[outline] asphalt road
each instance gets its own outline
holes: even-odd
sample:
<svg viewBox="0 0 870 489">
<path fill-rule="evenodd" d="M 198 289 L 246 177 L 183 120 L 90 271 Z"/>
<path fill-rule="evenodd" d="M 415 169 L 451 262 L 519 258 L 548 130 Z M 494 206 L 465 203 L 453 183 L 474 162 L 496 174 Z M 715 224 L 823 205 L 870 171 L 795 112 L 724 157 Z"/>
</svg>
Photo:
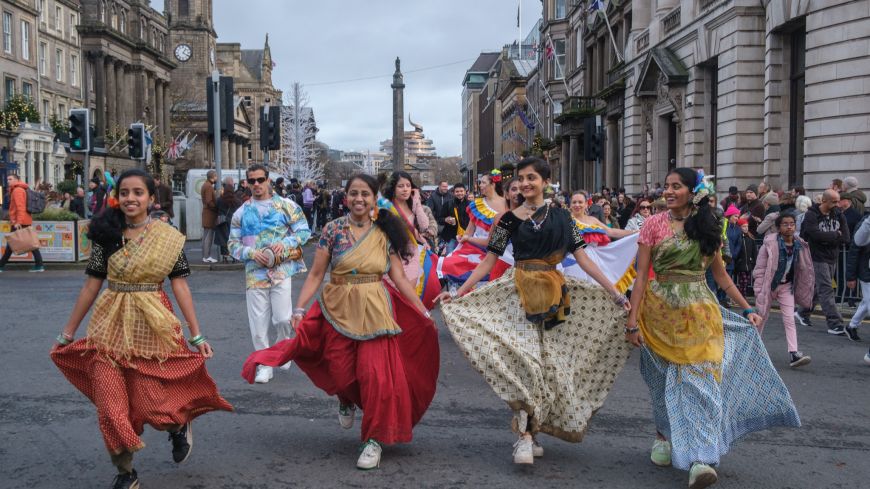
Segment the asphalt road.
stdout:
<svg viewBox="0 0 870 489">
<path fill-rule="evenodd" d="M 386 447 L 380 469 L 364 473 L 355 469 L 359 439 L 359 416 L 353 430 L 341 430 L 336 419 L 336 401 L 315 388 L 299 370 L 277 371 L 275 379 L 267 385 L 249 385 L 240 378 L 240 367 L 252 347 L 246 319 L 242 273 L 235 271 L 196 271 L 190 280 L 200 320 L 218 355 L 207 364 L 223 395 L 236 407 L 236 413 L 212 413 L 199 418 L 194 424 L 195 440 L 192 456 L 183 466 L 172 463 L 167 434 L 147 428 L 143 438 L 148 446 L 136 454 L 135 464 L 144 488 L 403 487 L 606 487 L 610 488 L 685 487 L 688 474 L 671 468 L 656 468 L 647 459 L 654 433 L 648 391 L 639 374 L 637 353 L 633 354 L 582 444 L 571 444 L 542 435 L 546 455 L 530 467 L 513 466 L 510 412 L 466 361 L 441 325 L 442 366 L 436 398 L 417 430 L 412 444 Z M 67 382 L 47 356 L 49 348 L 68 315 L 83 279 L 81 270 L 65 270 L 34 274 L 14 269 L 0 275 L 3 314 L 0 323 L 0 488 L 80 488 L 109 487 L 114 473 L 98 429 L 94 406 Z M 821 327 L 799 329 L 800 348 L 814 358 L 812 364 L 800 370 L 789 370 L 783 331 L 777 314 L 766 327 L 764 340 L 797 405 L 804 427 L 751 434 L 721 460 L 720 488 L 866 488 L 870 477 L 869 368 L 861 360 L 870 342 L 856 343 L 826 334 Z M 294 279 L 294 294 L 300 289 L 303 279 Z M 861 333 L 870 340 L 870 330 Z"/>
</svg>

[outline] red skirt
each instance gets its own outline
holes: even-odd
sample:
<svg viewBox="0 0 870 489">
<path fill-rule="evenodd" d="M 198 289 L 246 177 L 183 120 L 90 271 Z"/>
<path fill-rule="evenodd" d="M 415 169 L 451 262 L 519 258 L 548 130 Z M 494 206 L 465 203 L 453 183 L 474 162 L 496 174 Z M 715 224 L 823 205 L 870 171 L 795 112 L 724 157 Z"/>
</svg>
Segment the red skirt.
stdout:
<svg viewBox="0 0 870 489">
<path fill-rule="evenodd" d="M 215 410 L 233 411 L 233 407 L 219 395 L 216 385 L 205 368 L 205 359 L 200 353 L 188 350 L 183 336 L 179 339 L 180 349 L 162 363 L 153 359 L 135 358 L 131 361 L 112 357 L 89 346 L 86 338 L 79 339 L 69 345 L 51 350 L 52 360 L 71 383 L 95 404 L 97 409 L 98 421 L 108 451 L 112 454 L 137 451 L 145 446 L 140 437 L 146 423 L 156 429 L 164 431 L 185 424 L 200 415 Z M 171 310 L 167 296 L 162 292 L 162 302 Z"/>
<path fill-rule="evenodd" d="M 253 384 L 257 365 L 279 366 L 293 360 L 316 386 L 330 395 L 336 395 L 343 404 L 355 404 L 363 410 L 361 440 L 374 439 L 383 444 L 406 443 L 412 440 L 412 429 L 420 420 L 434 397 L 439 369 L 440 355 L 437 330 L 432 321 L 424 316 L 391 286 L 387 285 L 393 307 L 394 317 L 402 329 L 401 334 L 360 341 L 351 339 L 339 333 L 324 317 L 319 302 L 315 301 L 296 330 L 296 336 L 250 355 L 243 366 L 242 377 Z"/>
</svg>

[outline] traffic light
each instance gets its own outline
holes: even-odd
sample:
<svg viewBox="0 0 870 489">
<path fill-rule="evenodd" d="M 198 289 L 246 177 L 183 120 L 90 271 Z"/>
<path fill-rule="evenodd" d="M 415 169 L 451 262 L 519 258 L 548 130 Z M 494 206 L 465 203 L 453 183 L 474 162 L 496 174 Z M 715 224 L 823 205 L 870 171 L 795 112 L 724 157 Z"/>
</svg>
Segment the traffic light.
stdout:
<svg viewBox="0 0 870 489">
<path fill-rule="evenodd" d="M 595 131 L 592 136 L 592 146 L 591 150 L 592 154 L 594 160 L 597 160 L 601 158 L 601 151 L 602 135 L 600 131 Z"/>
<path fill-rule="evenodd" d="M 128 137 L 127 141 L 128 145 L 128 150 L 130 158 L 136 160 L 145 160 L 145 125 L 142 123 L 133 123 L 128 130 Z"/>
<path fill-rule="evenodd" d="M 70 126 L 68 131 L 70 152 L 80 152 L 85 153 L 89 152 L 91 143 L 91 137 L 89 114 L 89 110 L 84 108 L 72 109 L 71 108 L 68 119 Z"/>
<path fill-rule="evenodd" d="M 277 106 L 268 106 L 268 115 L 264 106 L 260 113 L 260 118 L 259 122 L 260 134 L 260 148 L 263 150 L 276 150 L 280 149 L 281 137 L 281 126 L 280 122 L 281 116 L 281 107 Z"/>
<path fill-rule="evenodd" d="M 234 135 L 234 81 L 233 77 L 227 76 L 220 76 L 218 92 L 219 98 L 219 106 L 220 131 L 222 135 L 229 136 Z M 206 81 L 208 129 L 208 134 L 213 137 L 214 131 L 214 95 L 213 82 L 211 77 L 207 77 Z"/>
</svg>

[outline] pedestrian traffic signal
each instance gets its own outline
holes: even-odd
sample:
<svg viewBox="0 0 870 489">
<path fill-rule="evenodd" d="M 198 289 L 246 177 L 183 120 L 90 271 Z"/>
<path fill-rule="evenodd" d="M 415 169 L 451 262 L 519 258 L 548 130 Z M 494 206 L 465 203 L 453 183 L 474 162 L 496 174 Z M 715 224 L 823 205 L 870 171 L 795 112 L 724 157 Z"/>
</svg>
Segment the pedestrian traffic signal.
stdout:
<svg viewBox="0 0 870 489">
<path fill-rule="evenodd" d="M 597 160 L 601 158 L 602 153 L 601 151 L 602 135 L 600 131 L 595 131 L 592 136 L 592 146 L 591 150 L 592 154 L 594 160 Z"/>
<path fill-rule="evenodd" d="M 128 130 L 128 137 L 127 141 L 128 145 L 128 150 L 130 158 L 136 160 L 145 160 L 145 125 L 142 123 L 133 123 Z"/>
<path fill-rule="evenodd" d="M 220 76 L 219 78 L 217 103 L 219 112 L 220 132 L 222 136 L 230 136 L 234 135 L 234 81 L 233 77 L 227 76 Z M 208 135 L 214 136 L 214 108 L 215 104 L 214 93 L 214 83 L 211 76 L 206 78 L 206 92 Z"/>
<path fill-rule="evenodd" d="M 281 139 L 281 126 L 280 122 L 281 114 L 281 107 L 277 106 L 268 106 L 268 113 L 264 106 L 260 112 L 259 126 L 260 130 L 260 148 L 263 150 L 276 150 L 280 149 Z"/>
<path fill-rule="evenodd" d="M 70 126 L 68 131 L 70 152 L 80 152 L 87 153 L 90 149 L 91 137 L 89 115 L 89 110 L 84 108 L 72 109 L 71 108 L 68 119 Z"/>
</svg>

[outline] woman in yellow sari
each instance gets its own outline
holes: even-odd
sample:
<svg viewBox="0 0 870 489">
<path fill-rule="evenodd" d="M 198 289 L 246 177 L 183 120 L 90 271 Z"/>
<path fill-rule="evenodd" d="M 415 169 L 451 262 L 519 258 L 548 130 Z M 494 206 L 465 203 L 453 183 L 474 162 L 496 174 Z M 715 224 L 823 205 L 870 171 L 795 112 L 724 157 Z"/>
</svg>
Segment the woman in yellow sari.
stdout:
<svg viewBox="0 0 870 489">
<path fill-rule="evenodd" d="M 190 421 L 200 415 L 213 410 L 231 411 L 232 407 L 219 394 L 205 367 L 205 360 L 213 356 L 213 351 L 201 333 L 186 278 L 191 273 L 182 249 L 186 238 L 169 225 L 148 216 L 148 207 L 153 204 L 156 187 L 153 179 L 142 170 L 128 170 L 117 178 L 116 195 L 121 209 L 109 208 L 92 220 L 88 236 L 93 241 L 93 251 L 86 270 L 88 277 L 71 314 L 51 353 L 51 358 L 69 381 L 95 404 L 105 444 L 118 471 L 113 487 L 117 489 L 139 488 L 138 476 L 132 466 L 133 454 L 145 446 L 140 438 L 145 424 L 170 433 L 173 460 L 178 464 L 188 459 L 193 441 Z M 187 349 L 179 321 L 161 284 L 167 276 L 191 334 L 189 342 L 197 351 Z M 93 304 L 94 306 L 86 337 L 73 342 L 75 331 Z M 106 277 L 109 283 L 107 289 L 99 293 Z"/>
<path fill-rule="evenodd" d="M 292 321 L 297 336 L 251 354 L 243 368 L 242 377 L 253 383 L 257 365 L 280 366 L 292 360 L 307 374 L 314 384 L 339 400 L 338 418 L 341 426 L 347 430 L 353 425 L 356 406 L 363 410 L 361 439 L 364 443 L 356 466 L 361 469 L 371 469 L 379 466 L 383 444 L 406 443 L 412 440 L 412 428 L 421 419 L 434 395 L 439 366 L 439 349 L 436 329 L 412 285 L 405 277 L 402 260 L 414 259 L 404 224 L 388 209 L 374 209 L 378 183 L 370 175 L 354 175 L 346 185 L 345 192 L 350 214 L 330 222 L 323 229 L 312 266 L 297 302 Z M 304 307 L 315 295 L 330 267 L 329 280 L 306 314 Z M 395 288 L 382 279 L 385 274 L 389 276 Z"/>
</svg>

